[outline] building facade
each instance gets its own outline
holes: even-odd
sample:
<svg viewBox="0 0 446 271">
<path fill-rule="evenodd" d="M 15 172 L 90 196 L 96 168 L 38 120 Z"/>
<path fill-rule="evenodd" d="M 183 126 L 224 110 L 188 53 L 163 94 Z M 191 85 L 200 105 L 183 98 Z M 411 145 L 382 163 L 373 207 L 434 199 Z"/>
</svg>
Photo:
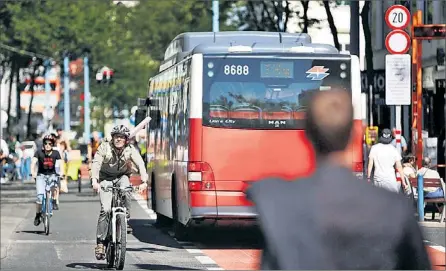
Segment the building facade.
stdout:
<svg viewBox="0 0 446 271">
<path fill-rule="evenodd" d="M 446 1 L 440 0 L 395 1 L 391 0 L 376 0 L 372 2 L 370 18 L 371 23 L 374 70 L 376 81 L 382 84 L 375 84 L 373 92 L 376 102 L 374 108 L 374 123 L 381 127 L 394 127 L 396 122 L 394 106 L 388 106 L 384 105 L 385 93 L 385 56 L 388 52 L 385 46 L 385 39 L 387 35 L 391 30 L 386 25 L 384 16 L 387 9 L 391 6 L 397 4 L 401 4 L 407 7 L 414 15 L 417 9 L 422 11 L 424 24 L 446 24 Z M 446 110 L 445 105 L 445 68 L 444 63 L 437 63 L 437 51 L 446 48 L 446 40 L 440 40 L 422 41 L 423 105 L 423 120 L 422 127 L 427 133 L 429 137 L 438 137 L 444 127 Z M 402 120 L 403 135 L 408 139 L 412 138 L 411 129 L 412 125 L 411 106 L 403 106 L 402 115 Z M 405 31 L 410 31 L 410 27 Z"/>
</svg>

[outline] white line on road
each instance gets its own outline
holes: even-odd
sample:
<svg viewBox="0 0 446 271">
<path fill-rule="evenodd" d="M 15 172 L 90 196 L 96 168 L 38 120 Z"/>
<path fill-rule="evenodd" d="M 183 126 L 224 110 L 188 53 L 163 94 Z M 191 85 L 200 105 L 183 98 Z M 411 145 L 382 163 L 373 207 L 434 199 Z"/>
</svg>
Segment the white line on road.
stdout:
<svg viewBox="0 0 446 271">
<path fill-rule="evenodd" d="M 68 245 L 75 244 L 96 244 L 96 240 L 68 240 L 64 241 L 54 240 L 22 240 L 18 239 L 20 240 L 10 240 L 10 243 L 21 244 L 53 244 L 57 245 L 70 244 Z M 139 244 L 142 243 L 138 240 L 127 240 L 127 243 L 132 244 Z"/>
<path fill-rule="evenodd" d="M 144 211 L 148 214 L 150 220 L 155 220 L 157 217 L 153 210 L 149 209 L 147 206 L 147 200 L 146 200 L 138 193 L 133 193 L 133 197 Z"/>
<path fill-rule="evenodd" d="M 206 265 L 211 264 L 216 265 L 216 262 L 209 257 L 207 256 L 195 256 L 196 259 L 202 264 Z"/>
<path fill-rule="evenodd" d="M 205 255 L 202 250 L 201 250 L 195 247 L 193 243 L 189 242 L 185 242 L 176 240 L 172 231 L 168 231 L 169 236 L 170 236 L 175 239 L 178 244 L 179 244 L 190 254 L 196 255 L 197 254 L 202 254 L 194 257 L 198 260 L 197 261 L 204 265 L 215 265 L 212 267 L 207 267 L 207 270 L 224 270 L 224 269 L 220 267 L 219 268 L 217 263 L 211 258 L 210 257 Z M 147 200 L 144 199 L 140 194 L 134 193 L 133 196 L 134 198 L 146 213 L 148 214 L 150 219 L 156 219 L 156 215 L 152 210 L 147 207 Z"/>
<path fill-rule="evenodd" d="M 431 245 L 430 247 L 439 251 L 442 251 L 440 252 L 446 253 L 446 248 L 442 246 L 436 245 Z"/>
</svg>

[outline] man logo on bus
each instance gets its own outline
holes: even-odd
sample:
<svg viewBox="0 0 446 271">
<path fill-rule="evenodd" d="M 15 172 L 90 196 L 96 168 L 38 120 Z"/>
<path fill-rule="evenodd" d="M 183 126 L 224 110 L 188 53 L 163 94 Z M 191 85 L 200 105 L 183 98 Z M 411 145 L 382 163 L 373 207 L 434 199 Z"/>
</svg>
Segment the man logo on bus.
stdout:
<svg viewBox="0 0 446 271">
<path fill-rule="evenodd" d="M 278 125 L 286 125 L 286 121 L 268 121 L 268 124 L 274 125 L 276 128 L 280 126 Z"/>
<path fill-rule="evenodd" d="M 308 73 L 307 78 L 311 78 L 311 80 L 321 80 L 328 76 L 330 74 L 326 72 L 330 71 L 329 70 L 328 68 L 324 68 L 324 66 L 314 66 L 305 73 Z"/>
</svg>

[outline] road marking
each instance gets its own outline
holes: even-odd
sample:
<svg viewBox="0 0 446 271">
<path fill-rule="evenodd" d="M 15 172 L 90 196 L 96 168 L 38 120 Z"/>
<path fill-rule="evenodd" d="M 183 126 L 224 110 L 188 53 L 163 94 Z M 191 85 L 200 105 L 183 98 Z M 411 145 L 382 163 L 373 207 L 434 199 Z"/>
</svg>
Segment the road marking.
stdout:
<svg viewBox="0 0 446 271">
<path fill-rule="evenodd" d="M 147 205 L 147 200 L 146 200 L 138 193 L 132 193 L 133 197 L 144 211 L 148 214 L 150 220 L 156 220 L 157 217 L 154 211 L 153 210 L 148 208 Z"/>
<path fill-rule="evenodd" d="M 50 244 L 61 245 L 65 244 L 69 245 L 78 244 L 96 244 L 96 240 L 69 240 L 65 241 L 53 240 L 22 240 L 18 239 L 16 240 L 10 240 L 10 243 L 17 244 Z M 127 240 L 127 243 L 132 244 L 141 244 L 141 242 L 137 240 Z"/>
<path fill-rule="evenodd" d="M 188 253 L 195 254 L 201 254 L 203 253 L 200 249 L 194 248 L 185 248 Z"/>
<path fill-rule="evenodd" d="M 207 256 L 195 256 L 196 259 L 202 264 L 207 265 L 211 264 L 216 265 L 216 262 L 209 257 Z"/>
<path fill-rule="evenodd" d="M 218 265 L 213 259 L 208 256 L 206 256 L 204 252 L 196 247 L 192 242 L 183 241 L 179 241 L 175 238 L 175 234 L 170 230 L 166 233 L 170 236 L 184 249 L 190 254 L 194 255 L 195 259 L 199 262 L 204 265 L 211 265 L 210 267 L 206 267 L 207 270 L 225 270 Z M 152 210 L 147 207 L 147 200 L 143 198 L 140 194 L 134 193 L 133 197 L 147 214 L 148 214 L 150 219 L 156 220 L 156 215 Z"/>
<path fill-rule="evenodd" d="M 436 245 L 431 245 L 430 247 L 439 251 L 442 251 L 440 252 L 446 253 L 446 248 L 442 246 Z"/>
</svg>

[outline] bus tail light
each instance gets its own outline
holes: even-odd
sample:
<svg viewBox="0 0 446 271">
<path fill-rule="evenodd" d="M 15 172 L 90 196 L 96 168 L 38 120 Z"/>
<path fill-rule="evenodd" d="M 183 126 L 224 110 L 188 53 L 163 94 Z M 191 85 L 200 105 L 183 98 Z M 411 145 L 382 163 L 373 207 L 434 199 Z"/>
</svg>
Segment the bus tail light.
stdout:
<svg viewBox="0 0 446 271">
<path fill-rule="evenodd" d="M 363 162 L 354 162 L 353 165 L 353 171 L 356 177 L 360 178 L 361 180 L 363 177 L 364 173 Z"/>
<path fill-rule="evenodd" d="M 204 191 L 208 190 L 212 191 L 215 190 L 215 184 L 214 175 L 210 165 L 205 162 L 188 162 L 188 185 L 190 191 Z"/>
</svg>

